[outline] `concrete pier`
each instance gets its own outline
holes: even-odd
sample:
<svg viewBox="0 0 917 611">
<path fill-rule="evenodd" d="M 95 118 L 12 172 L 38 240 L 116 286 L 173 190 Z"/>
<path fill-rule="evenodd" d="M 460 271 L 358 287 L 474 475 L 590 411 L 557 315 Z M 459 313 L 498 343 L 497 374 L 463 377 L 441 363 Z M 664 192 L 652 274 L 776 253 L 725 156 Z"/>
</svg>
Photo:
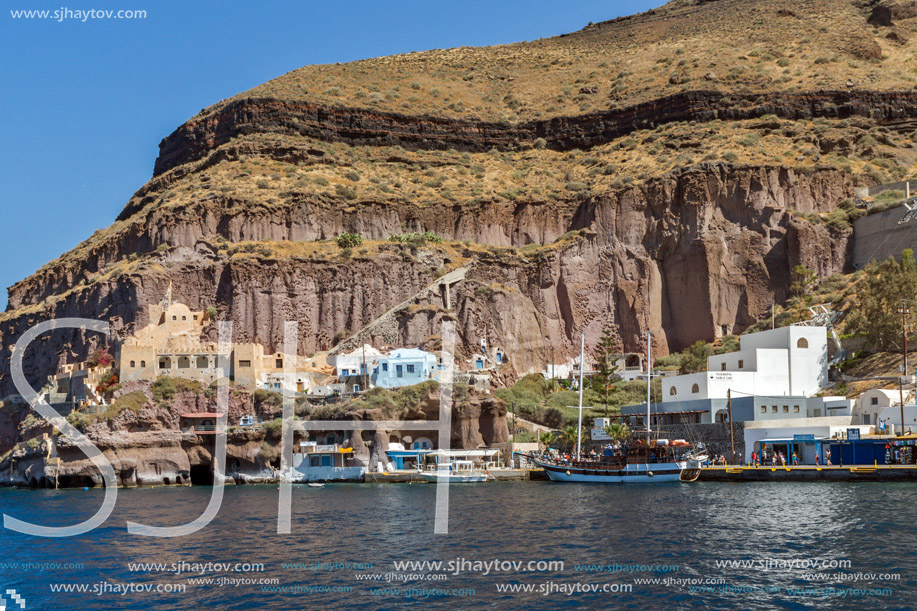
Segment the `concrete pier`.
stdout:
<svg viewBox="0 0 917 611">
<path fill-rule="evenodd" d="M 870 465 L 818 466 L 807 465 L 803 466 L 780 466 L 776 467 L 766 466 L 757 467 L 749 466 L 720 466 L 703 468 L 698 481 L 726 481 L 737 482 L 760 481 L 843 481 L 847 482 L 866 481 L 874 482 L 881 481 L 917 481 L 917 465 Z"/>
<path fill-rule="evenodd" d="M 421 477 L 419 472 L 412 470 L 403 470 L 378 473 L 366 473 L 364 477 L 364 483 L 430 483 Z M 541 479 L 547 479 L 542 469 L 490 469 L 489 473 L 495 481 L 519 481 Z"/>
</svg>

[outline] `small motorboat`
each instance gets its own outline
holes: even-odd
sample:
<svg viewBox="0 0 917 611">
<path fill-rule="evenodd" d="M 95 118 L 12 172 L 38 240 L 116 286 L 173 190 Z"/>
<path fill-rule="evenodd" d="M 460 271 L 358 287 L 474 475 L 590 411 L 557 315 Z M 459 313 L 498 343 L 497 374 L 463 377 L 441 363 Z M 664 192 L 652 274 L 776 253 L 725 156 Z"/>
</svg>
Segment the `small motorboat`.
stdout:
<svg viewBox="0 0 917 611">
<path fill-rule="evenodd" d="M 492 478 L 486 471 L 482 472 L 474 469 L 474 462 L 459 460 L 451 463 L 441 463 L 436 470 L 427 472 L 421 473 L 421 477 L 428 482 L 448 481 L 450 483 L 477 483 L 487 481 Z"/>
<path fill-rule="evenodd" d="M 323 488 L 324 487 L 324 483 L 308 482 L 307 485 L 309 487 L 319 488 Z"/>
</svg>

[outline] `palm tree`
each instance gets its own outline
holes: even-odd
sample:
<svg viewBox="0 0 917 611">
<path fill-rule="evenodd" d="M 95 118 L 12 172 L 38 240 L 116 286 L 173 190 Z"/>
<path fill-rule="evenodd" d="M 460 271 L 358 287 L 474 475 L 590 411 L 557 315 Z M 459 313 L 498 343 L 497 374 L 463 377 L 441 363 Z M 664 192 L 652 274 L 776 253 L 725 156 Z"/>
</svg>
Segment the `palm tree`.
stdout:
<svg viewBox="0 0 917 611">
<path fill-rule="evenodd" d="M 540 443 L 547 449 L 550 445 L 550 444 L 554 442 L 555 438 L 554 434 L 550 432 L 545 432 L 540 435 L 538 439 Z"/>
<path fill-rule="evenodd" d="M 576 442 L 578 433 L 577 427 L 574 425 L 569 425 L 565 427 L 561 434 L 561 439 L 563 443 L 569 446 L 571 450 L 575 447 Z"/>
<path fill-rule="evenodd" d="M 615 441 L 622 441 L 631 435 L 631 432 L 629 428 L 626 424 L 619 422 L 614 422 L 604 428 L 605 432 Z"/>
</svg>

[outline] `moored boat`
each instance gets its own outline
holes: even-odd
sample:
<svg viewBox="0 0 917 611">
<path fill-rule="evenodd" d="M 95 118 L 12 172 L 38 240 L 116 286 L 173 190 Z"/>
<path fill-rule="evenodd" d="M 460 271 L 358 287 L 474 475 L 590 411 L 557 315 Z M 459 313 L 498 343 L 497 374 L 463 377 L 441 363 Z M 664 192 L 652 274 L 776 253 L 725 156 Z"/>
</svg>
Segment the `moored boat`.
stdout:
<svg viewBox="0 0 917 611">
<path fill-rule="evenodd" d="M 542 468 L 552 481 L 565 482 L 600 483 L 657 483 L 696 480 L 699 475 L 703 457 L 687 444 L 672 445 L 653 442 L 646 443 L 641 440 L 626 450 L 617 454 L 613 453 L 591 460 L 568 460 L 533 457 L 533 461 Z"/>
<path fill-rule="evenodd" d="M 671 444 L 666 440 L 652 439 L 650 401 L 651 380 L 653 376 L 651 368 L 651 336 L 647 330 L 647 420 L 646 438 L 637 440 L 623 449 L 606 448 L 598 459 L 583 459 L 581 450 L 583 378 L 585 338 L 581 333 L 579 393 L 579 421 L 575 458 L 566 460 L 532 457 L 533 461 L 544 470 L 551 481 L 563 482 L 626 483 L 657 483 L 683 481 L 690 482 L 697 480 L 703 463 L 707 458 L 702 450 L 694 449 L 686 442 L 679 440 Z"/>
<path fill-rule="evenodd" d="M 473 461 L 462 461 L 460 460 L 449 463 L 443 463 L 439 464 L 437 469 L 433 471 L 424 472 L 420 474 L 423 479 L 429 482 L 447 481 L 451 483 L 476 483 L 488 481 L 492 477 L 485 471 L 475 470 Z"/>
</svg>

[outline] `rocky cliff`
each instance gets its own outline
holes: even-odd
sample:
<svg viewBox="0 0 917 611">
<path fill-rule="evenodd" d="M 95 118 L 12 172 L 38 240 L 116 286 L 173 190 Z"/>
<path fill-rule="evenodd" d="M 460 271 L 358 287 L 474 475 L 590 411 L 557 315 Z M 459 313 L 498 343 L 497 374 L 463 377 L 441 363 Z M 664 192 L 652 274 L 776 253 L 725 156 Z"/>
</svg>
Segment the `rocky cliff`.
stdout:
<svg viewBox="0 0 917 611">
<path fill-rule="evenodd" d="M 837 206 L 852 195 L 852 186 L 901 176 L 914 166 L 915 94 L 898 72 L 873 68 L 906 54 L 909 42 L 888 37 L 912 16 L 890 4 L 821 0 L 817 4 L 677 1 L 639 17 L 594 24 L 573 35 L 488 49 L 456 49 L 299 70 L 200 112 L 162 141 L 151 180 L 134 194 L 114 223 L 9 289 L 9 308 L 0 317 L 0 396 L 15 392 L 8 369 L 12 345 L 25 330 L 44 319 L 82 316 L 111 322 L 111 338 L 73 329 L 51 332 L 25 354 L 26 376 L 39 388 L 60 361 L 80 360 L 96 345 L 114 342 L 146 323 L 146 305 L 159 300 L 171 283 L 174 297 L 195 309 L 216 307 L 219 319 L 234 322 L 234 340 L 263 342 L 269 351 L 279 350 L 284 320 L 299 320 L 301 352 L 309 354 L 356 335 L 388 345 L 436 345 L 443 319 L 457 320 L 461 367 L 484 340 L 507 351 L 498 379 L 509 380 L 573 358 L 582 331 L 591 351 L 604 325 L 612 325 L 626 350 L 643 350 L 646 329 L 652 331 L 656 355 L 747 328 L 786 296 L 791 268 L 802 263 L 823 277 L 850 269 L 851 229 Z M 461 267 L 466 273 L 445 299 L 436 280 Z M 364 245 L 344 250 L 332 241 L 343 232 L 362 234 Z M 836 28 L 814 27 L 811 16 L 824 15 Z M 411 240 L 411 231 L 436 234 L 434 242 Z M 865 27 L 874 12 L 876 29 Z"/>
<path fill-rule="evenodd" d="M 166 401 L 158 400 L 148 383 L 135 382 L 125 385 L 115 393 L 113 407 L 98 416 L 84 416 L 74 421 L 112 464 L 120 486 L 176 485 L 211 481 L 214 459 L 214 437 L 181 431 L 180 414 L 216 410 L 215 398 L 202 390 L 184 389 Z M 88 458 L 68 438 L 56 435 L 52 428 L 42 420 L 27 421 L 0 419 L 0 485 L 40 487 L 90 487 L 103 485 L 101 475 Z M 279 474 L 280 436 L 278 430 L 259 427 L 230 427 L 227 437 L 226 470 L 228 481 L 241 484 L 276 482 Z M 460 389 L 455 399 L 450 446 L 455 449 L 470 449 L 507 442 L 506 404 L 499 399 Z M 357 465 L 366 466 L 389 462 L 385 454 L 392 431 L 378 430 L 370 434 L 330 429 L 309 433 L 324 440 L 329 433 L 340 443 L 353 448 Z M 254 402 L 250 393 L 234 388 L 230 393 L 228 414 L 230 422 L 237 422 L 243 414 L 253 414 L 268 421 L 281 414 L 276 402 Z M 391 420 L 392 415 L 379 410 L 344 406 L 330 408 L 333 421 Z M 435 389 L 422 397 L 419 404 L 408 413 L 398 415 L 406 419 L 436 421 L 439 416 L 439 392 Z M 437 441 L 436 423 L 432 421 L 430 431 L 413 431 Z M 306 417 L 312 408 L 299 406 L 296 411 Z M 305 438 L 299 433 L 294 433 L 294 444 Z M 17 445 L 18 441 L 31 440 L 31 444 Z M 327 407 L 320 417 L 327 419 Z"/>
</svg>

